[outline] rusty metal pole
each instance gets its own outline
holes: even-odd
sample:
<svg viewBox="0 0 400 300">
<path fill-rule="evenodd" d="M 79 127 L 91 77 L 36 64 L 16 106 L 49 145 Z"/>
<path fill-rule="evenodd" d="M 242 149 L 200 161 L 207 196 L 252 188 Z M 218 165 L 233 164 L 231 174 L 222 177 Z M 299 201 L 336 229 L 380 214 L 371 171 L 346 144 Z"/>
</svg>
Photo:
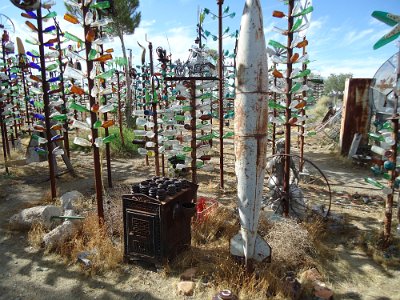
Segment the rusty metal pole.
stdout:
<svg viewBox="0 0 400 300">
<path fill-rule="evenodd" d="M 384 247 L 388 247 L 390 243 L 391 232 L 392 220 L 393 209 L 394 187 L 394 183 L 397 176 L 396 172 L 396 168 L 392 169 L 394 170 L 389 171 L 390 176 L 390 180 L 388 182 L 388 186 L 391 190 L 393 192 L 387 195 L 385 208 L 384 231 Z M 391 148 L 392 154 L 389 159 L 396 167 L 397 149 L 398 144 L 399 118 L 399 114 L 397 113 L 399 96 L 398 93 L 398 88 L 399 88 L 397 84 L 400 78 L 400 69 L 399 71 L 400 63 L 400 47 L 399 49 L 397 59 L 398 60 L 396 82 L 394 89 L 395 95 L 394 108 L 393 114 L 391 119 L 393 128 L 392 137 L 395 142 Z M 397 215 L 399 218 L 399 211 Z"/>
<path fill-rule="evenodd" d="M 14 141 L 18 139 L 19 135 L 18 134 L 18 129 L 17 122 L 15 118 L 14 111 L 15 113 L 14 102 L 14 96 L 10 95 L 10 102 L 12 105 L 12 109 L 14 117 L 14 121 L 13 122 L 15 138 L 12 137 L 12 144 L 14 148 L 15 146 Z M 7 60 L 4 60 L 5 65 L 6 69 L 5 72 L 9 79 L 9 84 L 11 90 L 12 85 L 11 81 L 11 74 L 7 66 Z M 5 54 L 3 47 L 3 58 Z"/>
<path fill-rule="evenodd" d="M 266 100 L 268 96 L 268 74 L 267 57 L 260 0 L 246 0 L 240 26 L 240 32 L 238 44 L 235 85 L 236 89 L 234 129 L 235 135 L 235 171 L 237 178 L 238 207 L 240 219 L 241 231 L 230 240 L 230 253 L 236 256 L 244 257 L 246 269 L 251 271 L 253 260 L 261 261 L 271 256 L 271 250 L 268 244 L 257 234 L 258 224 L 260 214 L 266 163 L 267 139 L 268 104 Z"/>
<path fill-rule="evenodd" d="M 101 224 L 104 219 L 103 197 L 102 190 L 102 181 L 101 174 L 100 157 L 99 148 L 93 145 L 93 156 L 94 168 L 95 184 L 97 204 L 97 210 L 99 221 Z M 92 47 L 90 42 L 85 39 L 85 46 L 86 60 L 88 73 L 92 70 L 94 66 L 93 61 L 89 60 L 89 53 Z M 91 96 L 91 91 L 94 86 L 94 81 L 88 75 L 88 83 L 90 108 L 96 103 L 95 98 Z M 93 143 L 98 136 L 98 130 L 92 126 L 91 131 L 92 139 Z M 92 111 L 90 113 L 91 120 L 91 124 L 95 124 L 97 120 L 97 114 Z M 83 18 L 84 21 L 89 9 L 89 6 L 84 6 L 82 2 Z M 84 28 L 84 36 L 86 36 L 90 28 L 91 27 L 84 22 L 83 26 Z"/>
<path fill-rule="evenodd" d="M 52 154 L 53 148 L 53 144 L 51 140 L 51 132 L 49 97 L 49 85 L 46 79 L 46 70 L 45 59 L 44 46 L 43 35 L 42 18 L 41 7 L 37 11 L 38 36 L 39 44 L 40 64 L 41 70 L 42 86 L 44 106 L 46 133 L 47 141 L 48 159 L 50 178 L 52 199 L 57 198 L 56 189 L 55 177 L 54 162 L 54 155 Z"/>
<path fill-rule="evenodd" d="M 276 144 L 275 146 L 276 140 L 276 122 L 274 122 L 273 121 L 272 128 L 272 154 L 273 156 L 276 152 Z M 273 101 L 275 105 L 277 102 L 277 94 L 275 91 L 273 94 Z M 278 115 L 277 110 L 274 106 L 273 113 L 274 121 Z M 274 75 L 274 86 L 276 86 L 277 80 L 277 79 Z M 274 67 L 272 68 L 276 69 L 277 67 L 277 63 L 274 63 Z"/>
<path fill-rule="evenodd" d="M 400 78 L 400 42 L 398 42 L 398 47 L 399 47 L 398 51 L 397 60 L 398 66 L 397 64 L 397 69 L 396 83 L 397 81 L 395 92 L 395 97 L 396 101 L 395 102 L 397 106 L 400 97 L 399 92 L 400 94 L 400 84 L 399 86 Z M 397 227 L 397 231 L 400 235 L 399 229 L 400 231 L 400 198 L 398 195 L 397 212 L 397 219 L 398 223 Z M 397 118 L 397 126 L 396 130 L 394 127 L 394 135 L 396 151 L 398 150 L 397 149 L 399 139 L 398 135 L 399 125 L 399 121 Z M 397 166 L 397 152 L 396 152 L 396 156 L 394 156 L 395 163 Z M 397 112 L 397 108 L 395 112 L 398 116 Z M 394 170 L 393 173 L 396 173 Z M 394 181 L 395 179 L 392 178 Z M 393 178 L 393 174 L 392 175 Z"/>
<path fill-rule="evenodd" d="M 55 17 L 53 19 L 57 29 L 56 30 L 57 39 L 58 51 L 58 59 L 60 71 L 60 80 L 61 94 L 61 98 L 63 101 L 63 105 L 62 112 L 63 114 L 67 114 L 66 101 L 64 78 L 63 74 L 64 72 L 62 60 L 62 56 L 61 43 L 60 34 L 61 30 L 57 21 Z M 63 141 L 64 147 L 66 151 L 67 157 L 70 158 L 69 136 L 68 131 L 68 120 L 66 120 L 63 125 L 64 130 L 63 135 L 64 140 Z"/>
<path fill-rule="evenodd" d="M 30 128 L 31 123 L 29 115 L 29 109 L 28 94 L 26 84 L 25 76 L 23 68 L 21 68 L 22 77 L 22 81 L 24 92 L 24 97 L 26 113 L 26 119 L 28 126 L 28 132 L 30 136 L 31 134 L 31 128 Z"/>
<path fill-rule="evenodd" d="M 145 66 L 144 62 L 143 60 L 141 69 L 142 73 L 142 95 L 143 109 L 147 108 L 146 107 L 146 83 L 145 83 L 148 78 L 148 75 L 143 75 L 147 72 Z M 146 166 L 149 166 L 149 157 L 146 153 L 145 160 Z M 145 124 L 144 129 L 147 130 L 147 126 Z M 147 137 L 144 137 L 144 140 L 147 141 Z"/>
<path fill-rule="evenodd" d="M 6 56 L 4 35 L 6 35 L 6 31 L 4 31 L 2 39 L 2 48 L 3 58 L 4 68 L 5 68 L 4 72 L 7 76 L 10 89 L 11 89 L 12 85 L 11 80 L 11 74 L 9 70 L 8 69 L 8 64 L 6 58 Z M 14 134 L 12 131 L 11 132 L 11 139 L 12 145 L 15 149 L 15 143 L 14 143 L 18 138 L 18 129 L 17 122 L 14 115 L 13 127 L 14 127 Z M 11 105 L 12 103 L 12 109 L 13 113 L 15 112 L 14 103 L 14 98 L 11 94 L 9 97 L 9 101 Z M 15 134 L 15 139 L 12 135 Z M 8 38 L 8 33 L 7 36 Z"/>
<path fill-rule="evenodd" d="M 7 164 L 7 152 L 5 140 L 7 139 L 5 135 L 5 133 L 4 129 L 5 123 L 4 118 L 2 114 L 4 110 L 2 106 L 3 106 L 3 102 L 1 100 L 0 103 L 0 128 L 2 140 L 2 148 L 3 152 L 4 162 L 6 173 L 7 174 L 9 174 L 9 172 Z"/>
<path fill-rule="evenodd" d="M 222 25 L 222 16 L 223 12 L 222 7 L 224 0 L 217 0 L 218 8 L 218 40 L 219 66 L 218 70 L 219 72 L 218 77 L 219 89 L 219 133 L 220 167 L 220 188 L 223 189 L 224 187 L 224 159 L 223 154 L 224 156 L 223 133 L 223 124 L 224 126 L 223 117 L 223 99 L 224 95 L 223 86 L 223 56 L 222 33 L 223 32 Z"/>
<path fill-rule="evenodd" d="M 165 97 L 165 103 L 164 107 L 167 108 L 168 108 L 169 105 L 168 100 L 168 89 L 167 82 L 164 82 L 164 86 L 163 93 Z M 161 155 L 162 168 L 161 166 L 162 172 L 162 176 L 165 177 L 165 156 L 163 152 Z M 165 80 L 167 68 L 167 64 L 163 62 L 162 64 L 162 68 L 164 72 L 165 75 L 163 75 L 164 80 Z"/>
<path fill-rule="evenodd" d="M 300 152 L 299 171 L 301 172 L 303 171 L 304 161 L 304 135 L 305 131 L 304 127 L 305 125 L 305 121 L 301 121 L 300 128 L 300 134 L 299 138 L 300 142 L 299 149 L 300 147 Z M 300 114 L 303 118 L 306 115 L 304 107 L 302 108 L 301 109 Z M 305 101 L 304 97 L 307 97 L 307 92 L 303 90 L 302 95 L 302 101 Z M 305 71 L 307 68 L 307 64 L 303 62 L 302 66 L 302 70 Z M 305 76 L 303 82 L 304 85 L 308 84 L 307 83 L 307 76 Z M 303 49 L 302 55 L 304 56 L 306 53 L 306 45 Z M 303 42 L 304 40 L 305 42 L 306 38 L 304 35 Z"/>
<path fill-rule="evenodd" d="M 391 231 L 392 219 L 393 209 L 394 187 L 394 182 L 396 177 L 396 173 L 395 169 L 390 171 L 389 172 L 390 176 L 390 180 L 388 182 L 388 186 L 393 193 L 388 194 L 387 196 L 385 208 L 384 231 L 384 247 L 388 247 L 390 243 Z M 399 123 L 397 111 L 397 98 L 394 107 L 394 112 L 391 120 L 393 128 L 392 137 L 395 141 L 394 145 L 391 147 L 392 155 L 388 160 L 395 164 L 396 164 L 397 150 L 398 137 Z"/>
<path fill-rule="evenodd" d="M 31 123 L 29 115 L 29 111 L 28 106 L 29 108 L 27 85 L 25 78 L 25 70 L 27 67 L 25 50 L 22 43 L 21 39 L 17 36 L 18 54 L 18 66 L 21 72 L 21 76 L 24 93 L 25 113 L 26 122 L 28 125 L 28 134 L 31 135 L 31 130 L 30 125 Z"/>
<path fill-rule="evenodd" d="M 116 73 L 117 77 L 117 90 L 118 108 L 118 114 L 119 128 L 121 140 L 122 145 L 126 144 L 124 143 L 123 126 L 122 120 L 121 103 L 120 86 L 120 81 L 119 72 L 117 69 Z"/>
<path fill-rule="evenodd" d="M 291 126 L 289 122 L 291 115 L 291 111 L 290 106 L 292 98 L 291 90 L 292 88 L 292 79 L 290 78 L 292 71 L 292 64 L 290 60 L 293 54 L 293 49 L 291 48 L 291 44 L 293 40 L 293 32 L 291 31 L 293 24 L 294 19 L 292 13 L 294 6 L 294 0 L 288 0 L 288 26 L 287 49 L 287 60 L 286 81 L 287 85 L 286 98 L 286 104 L 285 115 L 286 119 L 285 128 L 285 152 L 284 177 L 283 188 L 284 192 L 283 205 L 283 214 L 287 217 L 289 213 L 289 201 L 290 177 L 290 166 L 291 134 Z"/>
<path fill-rule="evenodd" d="M 5 122 L 6 118 L 4 117 L 3 116 L 4 124 L 3 128 L 4 132 L 5 142 L 6 147 L 6 151 L 8 158 L 11 158 L 9 142 L 8 135 L 8 131 L 6 121 Z M 3 56 L 4 70 L 5 74 L 7 69 L 6 65 L 5 48 L 4 42 L 5 44 L 4 36 L 5 32 L 3 33 L 2 42 L 2 50 Z M 12 142 L 13 142 L 13 138 L 11 137 Z"/>
<path fill-rule="evenodd" d="M 108 187 L 111 188 L 113 187 L 112 181 L 111 164 L 111 156 L 110 143 L 106 143 L 105 146 L 106 159 L 107 173 L 107 177 Z M 106 112 L 104 113 L 103 114 L 103 118 L 104 122 L 108 121 L 108 113 Z M 100 65 L 103 73 L 105 70 L 105 66 L 104 62 L 100 62 Z M 107 126 L 105 129 L 105 137 L 109 137 L 109 129 Z M 103 45 L 100 45 L 100 55 L 103 55 L 104 51 L 103 50 Z M 102 86 L 105 90 L 106 86 L 105 80 L 103 80 L 102 82 Z M 104 103 L 100 103 L 106 105 L 107 103 L 107 99 L 105 94 L 104 97 Z M 101 29 L 100 30 L 100 36 L 102 36 Z M 99 15 L 101 19 L 101 14 L 99 14 Z M 99 99 L 101 102 L 101 97 Z"/>
<path fill-rule="evenodd" d="M 192 138 L 191 141 L 191 146 L 192 150 L 191 155 L 192 160 L 191 164 L 192 174 L 192 182 L 196 184 L 197 184 L 197 168 L 196 164 L 197 160 L 196 136 L 196 109 L 195 111 L 196 105 L 196 81 L 194 80 L 190 80 L 190 94 L 191 116 L 191 120 L 190 122 Z"/>
<path fill-rule="evenodd" d="M 154 148 L 155 158 L 155 169 L 156 177 L 160 175 L 159 159 L 158 140 L 158 135 L 157 114 L 157 100 L 159 99 L 155 99 L 155 95 L 154 74 L 153 53 L 153 47 L 151 42 L 149 42 L 150 65 L 151 84 L 151 88 L 152 96 L 151 94 L 152 104 L 152 110 L 154 127 L 153 130 L 155 134 L 154 136 L 155 150 Z"/>
</svg>

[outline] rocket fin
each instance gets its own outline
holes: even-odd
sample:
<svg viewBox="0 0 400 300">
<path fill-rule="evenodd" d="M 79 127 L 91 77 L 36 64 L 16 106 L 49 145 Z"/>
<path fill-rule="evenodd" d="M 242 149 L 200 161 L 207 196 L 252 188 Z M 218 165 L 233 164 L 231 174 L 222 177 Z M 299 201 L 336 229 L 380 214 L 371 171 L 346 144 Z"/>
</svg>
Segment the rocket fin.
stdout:
<svg viewBox="0 0 400 300">
<path fill-rule="evenodd" d="M 252 257 L 253 259 L 259 262 L 263 261 L 266 259 L 270 260 L 271 258 L 271 250 L 272 250 L 268 243 L 259 235 L 257 234 L 256 240 L 255 243 L 255 252 L 253 256 Z M 240 232 L 231 238 L 230 245 L 230 250 L 231 254 L 235 256 L 244 257 L 244 251 L 245 247 L 241 232 Z"/>
</svg>

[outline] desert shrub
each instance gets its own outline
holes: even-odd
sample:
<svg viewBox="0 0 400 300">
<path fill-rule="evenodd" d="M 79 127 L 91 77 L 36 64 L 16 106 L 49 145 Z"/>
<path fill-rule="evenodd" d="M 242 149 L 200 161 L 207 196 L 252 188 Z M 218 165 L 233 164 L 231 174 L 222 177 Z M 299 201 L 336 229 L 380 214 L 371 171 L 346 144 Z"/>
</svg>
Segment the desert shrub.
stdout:
<svg viewBox="0 0 400 300">
<path fill-rule="evenodd" d="M 274 223 L 267 234 L 266 239 L 272 248 L 274 261 L 278 262 L 282 266 L 287 266 L 288 269 L 299 267 L 312 261 L 312 257 L 315 256 L 315 250 L 310 235 L 306 229 L 304 228 L 293 219 L 285 219 L 278 222 Z"/>
<path fill-rule="evenodd" d="M 114 155 L 125 157 L 132 157 L 136 155 L 137 155 L 137 151 L 138 145 L 132 144 L 132 142 L 135 138 L 135 136 L 133 130 L 126 127 L 123 127 L 124 144 L 122 144 L 122 139 L 120 135 L 120 132 L 119 127 L 115 126 L 109 128 L 109 134 L 115 134 L 117 138 L 113 140 L 110 144 L 111 153 Z"/>
<path fill-rule="evenodd" d="M 109 135 L 115 134 L 115 139 L 110 142 L 110 146 L 111 154 L 115 156 L 124 157 L 132 157 L 137 155 L 137 151 L 138 145 L 132 144 L 132 139 L 133 141 L 135 136 L 133 130 L 126 127 L 123 127 L 124 144 L 122 143 L 122 139 L 120 135 L 120 131 L 118 126 L 113 126 L 109 128 Z M 92 148 L 90 147 L 84 147 L 77 145 L 73 143 L 74 135 L 70 135 L 70 149 L 74 151 L 90 152 Z M 75 135 L 86 139 L 88 138 L 87 133 L 81 130 Z M 104 137 L 105 134 L 102 128 L 99 132 L 99 136 Z"/>
<path fill-rule="evenodd" d="M 330 102 L 331 104 L 331 99 L 327 96 L 322 96 L 316 103 L 312 108 L 310 108 L 307 114 L 314 117 L 309 121 L 312 122 L 319 121 L 324 117 L 328 110 L 329 106 Z"/>
<path fill-rule="evenodd" d="M 71 240 L 59 246 L 56 251 L 59 253 L 69 261 L 75 262 L 79 254 L 86 253 L 86 258 L 90 260 L 90 266 L 86 266 L 91 274 L 95 274 L 114 269 L 118 267 L 122 263 L 123 257 L 123 251 L 122 236 L 117 243 L 107 232 L 105 224 L 100 224 L 96 213 L 92 212 L 84 220 L 80 228 Z"/>
</svg>

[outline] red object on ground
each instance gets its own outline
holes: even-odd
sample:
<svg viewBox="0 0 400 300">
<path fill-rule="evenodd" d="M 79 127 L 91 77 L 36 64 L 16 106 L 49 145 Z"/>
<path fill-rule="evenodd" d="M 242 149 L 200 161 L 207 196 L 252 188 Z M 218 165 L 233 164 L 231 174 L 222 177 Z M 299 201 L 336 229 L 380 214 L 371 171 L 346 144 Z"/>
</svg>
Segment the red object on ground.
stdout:
<svg viewBox="0 0 400 300">
<path fill-rule="evenodd" d="M 210 198 L 203 197 L 199 197 L 197 200 L 196 208 L 197 214 L 197 219 L 196 221 L 201 223 L 201 222 L 205 220 L 208 216 L 218 205 L 218 201 L 214 199 Z"/>
</svg>

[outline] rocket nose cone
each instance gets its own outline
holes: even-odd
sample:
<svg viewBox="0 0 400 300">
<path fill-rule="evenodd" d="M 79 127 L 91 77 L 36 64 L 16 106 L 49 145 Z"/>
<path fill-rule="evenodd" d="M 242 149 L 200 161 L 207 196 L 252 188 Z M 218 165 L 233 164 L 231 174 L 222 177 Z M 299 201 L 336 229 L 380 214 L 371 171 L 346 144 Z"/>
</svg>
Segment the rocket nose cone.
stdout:
<svg viewBox="0 0 400 300">
<path fill-rule="evenodd" d="M 268 76 L 267 57 L 265 39 L 263 27 L 263 21 L 261 5 L 259 0 L 246 0 L 245 6 L 241 20 L 240 30 L 238 42 L 236 61 L 236 71 L 237 75 L 236 80 L 236 85 L 240 91 L 247 92 L 257 91 L 262 92 L 267 92 Z"/>
</svg>

